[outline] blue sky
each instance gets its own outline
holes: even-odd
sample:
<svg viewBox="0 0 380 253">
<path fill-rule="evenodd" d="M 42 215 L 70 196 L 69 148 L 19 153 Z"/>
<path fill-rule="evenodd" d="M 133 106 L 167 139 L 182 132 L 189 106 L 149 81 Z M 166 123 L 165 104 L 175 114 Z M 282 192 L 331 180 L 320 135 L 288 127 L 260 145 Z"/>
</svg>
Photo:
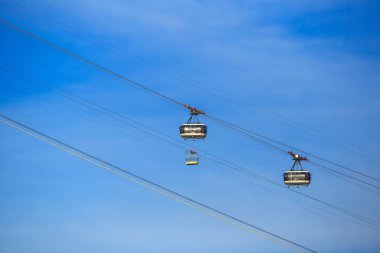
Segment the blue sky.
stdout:
<svg viewBox="0 0 380 253">
<path fill-rule="evenodd" d="M 0 18 L 31 31 L 64 47 L 163 93 L 204 110 L 210 114 L 314 153 L 379 178 L 380 122 L 380 51 L 379 4 L 374 1 L 225 1 L 58 1 L 35 0 L 31 1 L 0 1 Z M 79 95 L 180 140 L 177 127 L 188 119 L 187 111 L 155 97 L 0 24 L 1 41 L 0 58 L 0 112 L 6 115 L 158 183 L 257 225 L 322 252 L 379 252 L 380 232 L 287 191 L 253 179 L 248 183 L 227 175 L 228 169 L 202 158 L 200 166 L 188 168 L 184 164 L 186 153 L 65 99 L 56 92 L 54 87 Z M 117 177 L 1 124 L 0 203 L 0 252 L 7 252 L 178 252 L 287 252 L 283 248 L 227 225 Z M 201 118 L 210 127 L 207 140 L 191 144 L 279 182 L 284 171 L 291 167 L 291 159 L 265 146 L 243 137 Z M 380 202 L 379 195 L 305 163 L 313 175 L 313 183 L 300 191 L 380 221 Z M 46 88 L 37 86 L 28 80 L 4 70 L 4 64 L 33 76 L 51 85 Z"/>
</svg>

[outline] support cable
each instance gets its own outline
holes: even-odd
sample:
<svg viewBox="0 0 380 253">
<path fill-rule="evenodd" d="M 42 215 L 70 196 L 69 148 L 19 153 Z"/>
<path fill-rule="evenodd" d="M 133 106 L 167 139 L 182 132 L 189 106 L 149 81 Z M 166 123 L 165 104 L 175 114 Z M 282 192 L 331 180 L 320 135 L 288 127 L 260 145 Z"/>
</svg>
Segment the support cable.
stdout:
<svg viewBox="0 0 380 253">
<path fill-rule="evenodd" d="M 31 136 L 49 144 L 81 159 L 91 163 L 108 171 L 151 190 L 155 191 L 176 201 L 191 207 L 197 210 L 208 214 L 218 219 L 233 225 L 239 228 L 268 240 L 283 247 L 290 249 L 295 252 L 305 252 L 304 250 L 311 252 L 316 252 L 316 251 L 307 247 L 270 232 L 233 216 L 190 198 L 151 181 L 112 164 L 74 147 L 64 143 L 43 133 L 31 128 L 4 115 L 0 114 L 0 122 L 8 125 Z"/>
<path fill-rule="evenodd" d="M 181 106 L 185 106 L 185 105 L 174 99 L 152 89 L 148 87 L 141 83 L 135 81 L 110 69 L 96 63 L 71 51 L 68 50 L 56 44 L 37 35 L 12 24 L 0 18 L 0 23 L 1 23 L 19 32 L 32 37 L 37 40 L 54 48 L 77 59 L 90 65 L 107 73 L 115 76 L 123 80 L 152 94 L 162 98 L 173 103 Z"/>
<path fill-rule="evenodd" d="M 30 36 L 39 41 L 48 45 L 81 61 L 90 65 L 107 73 L 115 76 L 125 81 L 150 93 L 175 104 L 188 108 L 191 112 L 193 108 L 194 109 L 202 113 L 198 114 L 202 114 L 209 118 L 219 122 L 220 124 L 223 120 L 218 119 L 209 115 L 206 115 L 204 112 L 190 106 L 182 103 L 153 89 L 152 89 L 141 83 L 137 82 L 122 75 L 110 69 L 96 63 L 86 58 L 79 55 L 60 46 L 33 33 L 19 27 L 0 18 L 0 23 L 28 36 Z M 373 177 L 352 169 L 346 167 L 322 158 L 322 160 L 350 171 L 372 179 L 380 182 L 380 179 Z M 258 136 L 265 139 L 270 140 L 275 143 L 290 147 L 292 147 L 288 145 L 256 133 L 254 134 Z M 235 130 L 245 130 L 243 131 L 248 132 L 255 133 L 250 131 L 224 121 L 225 125 L 231 126 Z M 293 148 L 293 149 L 304 153 L 319 159 L 321 159 L 321 157 L 305 152 L 299 149 Z M 276 149 L 281 150 L 281 149 L 272 144 L 266 143 Z"/>
<path fill-rule="evenodd" d="M 220 97 L 238 106 L 241 106 L 261 114 L 273 120 L 276 120 L 289 126 L 294 127 L 312 136 L 320 138 L 321 137 L 340 147 L 349 147 L 351 152 L 357 153 L 361 156 L 365 156 L 378 163 L 380 162 L 372 156 L 376 154 L 371 154 L 353 146 L 343 141 L 327 135 L 320 132 L 315 129 L 306 126 L 302 126 L 294 120 L 290 120 L 274 112 L 265 109 L 259 108 L 250 101 L 241 98 L 234 95 L 217 90 L 202 82 L 196 80 L 183 74 L 160 67 L 156 64 L 146 60 L 132 53 L 129 53 L 117 46 L 107 41 L 87 35 L 70 26 L 71 30 L 61 23 L 56 20 L 54 21 L 34 12 L 20 6 L 16 6 L 12 5 L 12 7 L 17 9 L 19 13 L 22 11 L 32 16 L 38 21 L 60 30 L 69 35 L 79 37 L 89 43 L 96 44 L 108 49 L 116 51 L 124 55 L 135 58 L 136 62 L 153 71 L 168 75 L 178 81 L 190 84 L 198 88 L 207 90 L 207 91 Z"/>
<path fill-rule="evenodd" d="M 208 115 L 204 115 L 215 122 L 240 133 L 255 140 L 260 142 L 277 150 L 284 153 L 288 153 L 288 151 L 277 146 L 272 143 L 275 143 L 281 145 L 293 150 L 303 153 L 307 155 L 334 165 L 357 174 L 370 179 L 380 182 L 380 179 L 374 177 L 338 164 L 334 162 L 328 160 L 321 157 L 295 147 L 265 136 L 256 132 L 246 129 L 218 118 Z M 371 183 L 362 180 L 343 173 L 319 164 L 312 161 L 312 164 L 322 167 L 342 176 L 343 176 L 375 188 L 380 190 L 380 187 Z"/>
<path fill-rule="evenodd" d="M 58 88 L 54 88 L 58 90 L 57 93 L 67 99 L 80 104 L 112 119 L 136 129 L 148 135 L 175 146 L 178 148 L 188 150 L 181 146 L 184 145 L 194 150 L 194 147 L 187 143 L 183 143 L 172 137 L 164 133 L 162 133 L 152 128 L 129 118 L 122 114 L 115 112 L 112 110 L 76 95 L 62 90 Z M 380 223 L 376 221 L 342 208 L 311 196 L 280 184 L 276 181 L 265 177 L 253 171 L 247 169 L 222 158 L 216 156 L 199 148 L 197 150 L 201 151 L 203 156 L 208 159 L 223 166 L 236 171 L 282 188 L 286 189 L 324 205 L 337 211 L 344 213 L 357 219 L 365 222 L 375 227 L 380 227 Z M 19 74 L 28 79 L 35 84 L 46 88 L 49 85 L 21 71 L 14 69 L 7 65 L 0 64 L 0 67 L 5 69 L 10 72 Z"/>
</svg>

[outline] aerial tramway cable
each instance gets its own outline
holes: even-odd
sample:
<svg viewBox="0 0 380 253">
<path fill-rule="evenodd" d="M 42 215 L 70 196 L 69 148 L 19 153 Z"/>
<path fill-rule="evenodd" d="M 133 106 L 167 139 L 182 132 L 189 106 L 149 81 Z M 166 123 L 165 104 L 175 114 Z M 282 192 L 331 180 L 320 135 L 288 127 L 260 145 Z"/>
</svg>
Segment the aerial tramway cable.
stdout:
<svg viewBox="0 0 380 253">
<path fill-rule="evenodd" d="M 242 106 L 246 106 L 256 112 L 260 113 L 265 116 L 301 130 L 302 131 L 315 137 L 322 137 L 329 141 L 333 140 L 333 143 L 338 146 L 342 146 L 342 142 L 346 147 L 350 147 L 352 152 L 359 154 L 359 152 L 361 157 L 366 156 L 379 164 L 379 161 L 370 156 L 369 152 L 365 152 L 360 149 L 352 149 L 355 147 L 333 137 L 319 134 L 316 134 L 316 130 L 312 128 L 308 129 L 313 131 L 307 131 L 305 126 L 301 127 L 299 123 L 288 119 L 276 113 L 266 110 L 266 113 L 264 112 L 250 101 L 235 96 L 229 93 L 225 93 L 221 91 L 211 87 L 204 83 L 196 80 L 192 77 L 190 78 L 180 73 L 160 68 L 155 64 L 146 60 L 142 60 L 137 55 L 129 53 L 107 41 L 92 37 L 81 32 L 72 32 L 73 28 L 72 26 L 70 31 L 62 24 L 56 21 L 51 22 L 51 19 L 47 19 L 43 16 L 21 7 L 12 5 L 20 12 L 23 11 L 34 17 L 41 22 L 59 29 L 64 32 L 73 36 L 78 36 L 88 42 L 100 45 L 108 49 L 117 51 L 118 52 L 134 58 L 141 64 L 149 69 L 157 71 L 169 75 L 176 80 L 185 83 L 189 83 L 198 88 L 203 89 L 227 100 L 236 105 Z M 333 165 L 350 170 L 351 169 L 331 161 L 327 161 L 326 159 L 320 158 Z M 364 174 L 363 176 L 368 176 Z"/>
<path fill-rule="evenodd" d="M 331 164 L 364 177 L 380 182 L 380 179 L 363 173 L 359 171 L 351 169 L 347 167 L 334 162 L 317 155 L 311 153 L 289 145 L 285 143 L 263 135 L 248 129 L 244 128 L 241 127 L 234 124 L 215 117 L 209 115 L 205 115 L 206 117 L 227 127 L 244 134 L 258 141 L 263 142 L 264 142 L 264 140 L 286 147 L 289 149 L 296 151 L 301 152 L 306 155 L 313 157 L 320 160 Z M 280 151 L 287 153 L 288 151 L 270 143 L 265 142 L 265 145 L 266 144 Z"/>
<path fill-rule="evenodd" d="M 189 149 L 194 149 L 194 147 L 186 143 L 179 142 L 178 140 L 164 133 L 162 133 L 150 127 L 129 118 L 122 114 L 113 111 L 105 107 L 71 93 L 55 88 L 58 90 L 58 94 L 74 102 L 78 103 L 121 123 L 132 127 L 142 132 L 179 148 L 187 150 L 187 148 L 183 148 L 182 145 L 186 145 Z M 235 164 L 224 159 L 211 154 L 208 152 L 198 148 L 202 153 L 204 157 L 223 166 L 240 172 L 246 175 L 257 178 L 263 181 L 279 187 L 287 189 L 295 193 L 340 212 L 344 213 L 357 219 L 365 222 L 377 228 L 380 227 L 380 223 L 379 222 L 327 202 L 298 191 L 287 187 L 271 179 L 265 177 L 255 172 Z M 0 67 L 12 73 L 20 75 L 28 79 L 35 84 L 46 88 L 48 85 L 39 80 L 35 80 L 35 78 L 18 70 L 15 70 L 7 65 L 0 64 Z M 147 129 L 151 130 L 153 132 L 149 132 Z M 138 128 L 134 125 L 138 125 Z"/>
<path fill-rule="evenodd" d="M 157 192 L 176 201 L 191 207 L 197 210 L 208 214 L 248 232 L 252 233 L 268 240 L 283 247 L 290 249 L 295 252 L 305 252 L 304 250 L 311 252 L 316 252 L 316 251 L 303 245 L 292 241 L 249 223 L 245 221 L 211 207 L 174 191 L 137 175 L 103 160 L 90 154 L 62 142 L 43 133 L 31 128 L 8 117 L 0 114 L 0 121 L 16 129 L 47 143 L 68 153 L 122 177 L 130 181 Z"/>
<path fill-rule="evenodd" d="M 96 63 L 88 59 L 77 54 L 62 47 L 33 33 L 19 27 L 0 18 L 0 23 L 1 23 L 19 32 L 32 37 L 39 41 L 48 45 L 60 51 L 78 59 L 81 61 L 86 63 L 109 74 L 113 75 L 127 82 L 146 91 L 151 94 L 155 95 L 175 104 L 179 105 L 188 109 L 191 111 L 191 107 L 186 104 L 180 102 L 155 90 L 150 88 L 143 84 L 130 79 L 110 69 Z M 242 130 L 242 128 L 222 120 L 220 120 L 207 114 L 203 112 L 202 114 L 207 117 L 215 120 L 225 125 L 230 127 L 236 131 Z M 380 179 L 375 178 L 360 172 L 348 168 L 344 166 L 340 166 L 338 163 L 333 163 L 326 159 L 323 160 L 325 161 L 345 169 L 348 169 L 358 174 L 364 175 L 375 180 L 380 181 Z M 266 143 L 269 145 L 278 150 L 282 149 L 270 143 Z M 364 183 L 372 187 L 379 188 L 379 187 L 369 183 Z M 306 154 L 314 156 L 316 158 L 321 159 L 321 157 L 306 153 Z M 353 179 L 361 183 L 365 182 L 363 180 Z M 265 139 L 272 139 L 261 135 L 259 135 Z M 346 175 L 340 172 L 339 175 Z M 274 141 L 279 144 L 281 142 Z M 260 142 L 266 142 L 261 140 Z M 293 150 L 299 150 L 298 148 Z M 336 171 L 331 169 L 329 170 Z M 285 146 L 291 147 L 287 145 Z"/>
<path fill-rule="evenodd" d="M 231 129 L 241 134 L 264 144 L 274 149 L 283 153 L 289 153 L 289 151 L 277 146 L 273 143 L 279 144 L 287 147 L 293 150 L 298 151 L 324 161 L 337 165 L 339 165 L 328 160 L 322 158 L 322 157 L 314 155 L 310 153 L 294 147 L 265 136 L 247 129 L 238 126 L 233 124 L 209 115 L 204 115 L 208 118 L 216 122 L 229 129 Z M 330 168 L 328 167 L 312 161 L 307 161 L 310 163 L 321 168 L 350 180 L 352 180 L 362 184 L 365 186 L 373 188 L 376 190 L 380 190 L 380 186 L 374 184 L 352 176 Z M 355 173 L 377 181 L 378 179 L 355 170 L 340 166 L 341 167 L 351 171 Z"/>
</svg>

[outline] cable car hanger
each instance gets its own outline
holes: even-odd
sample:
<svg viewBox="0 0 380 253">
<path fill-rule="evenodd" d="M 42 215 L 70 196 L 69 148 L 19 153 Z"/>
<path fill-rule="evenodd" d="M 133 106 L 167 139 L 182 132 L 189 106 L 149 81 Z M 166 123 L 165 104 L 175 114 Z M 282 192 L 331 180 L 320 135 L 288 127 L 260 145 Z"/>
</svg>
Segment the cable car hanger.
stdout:
<svg viewBox="0 0 380 253">
<path fill-rule="evenodd" d="M 286 152 L 291 155 L 293 157 L 294 163 L 292 167 L 291 166 L 291 170 L 295 170 L 293 169 L 297 166 L 295 165 L 299 165 L 303 171 L 303 168 L 301 164 L 301 161 L 308 161 L 310 160 L 306 157 L 301 156 L 291 151 Z"/>
<path fill-rule="evenodd" d="M 190 118 L 188 121 L 188 123 L 190 123 L 193 117 L 194 115 L 199 123 L 199 121 L 197 115 L 201 114 L 202 115 L 206 115 L 204 111 L 198 109 L 187 104 L 183 104 L 183 106 L 187 108 L 188 109 L 189 109 L 191 117 Z"/>
</svg>

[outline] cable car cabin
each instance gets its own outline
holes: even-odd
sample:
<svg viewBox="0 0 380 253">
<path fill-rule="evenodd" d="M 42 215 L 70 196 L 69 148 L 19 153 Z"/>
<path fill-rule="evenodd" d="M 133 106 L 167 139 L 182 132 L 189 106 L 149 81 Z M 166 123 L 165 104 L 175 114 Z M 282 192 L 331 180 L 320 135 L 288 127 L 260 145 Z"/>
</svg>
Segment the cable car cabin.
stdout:
<svg viewBox="0 0 380 253">
<path fill-rule="evenodd" d="M 199 161 L 199 158 L 195 156 L 191 156 L 187 158 L 186 159 L 186 165 L 198 165 Z"/>
<path fill-rule="evenodd" d="M 180 134 L 182 138 L 187 139 L 203 139 L 206 137 L 207 133 L 207 127 L 205 124 L 197 123 L 189 123 L 185 124 L 182 124 L 180 127 Z"/>
<path fill-rule="evenodd" d="M 307 186 L 310 184 L 311 180 L 311 175 L 309 171 L 301 170 L 289 170 L 284 173 L 284 183 L 289 186 Z"/>
</svg>

